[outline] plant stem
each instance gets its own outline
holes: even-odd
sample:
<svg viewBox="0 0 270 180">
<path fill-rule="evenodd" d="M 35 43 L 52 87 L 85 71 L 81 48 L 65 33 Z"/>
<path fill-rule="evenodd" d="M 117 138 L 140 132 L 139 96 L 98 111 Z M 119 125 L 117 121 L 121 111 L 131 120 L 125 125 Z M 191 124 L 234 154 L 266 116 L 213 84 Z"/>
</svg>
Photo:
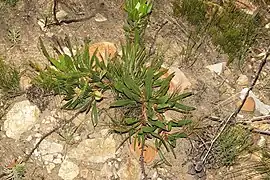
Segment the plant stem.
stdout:
<svg viewBox="0 0 270 180">
<path fill-rule="evenodd" d="M 143 176 L 142 180 L 147 180 L 147 175 L 145 171 L 144 158 L 144 150 L 145 142 L 142 142 L 141 149 L 140 159 L 140 163 L 142 175 Z"/>
</svg>

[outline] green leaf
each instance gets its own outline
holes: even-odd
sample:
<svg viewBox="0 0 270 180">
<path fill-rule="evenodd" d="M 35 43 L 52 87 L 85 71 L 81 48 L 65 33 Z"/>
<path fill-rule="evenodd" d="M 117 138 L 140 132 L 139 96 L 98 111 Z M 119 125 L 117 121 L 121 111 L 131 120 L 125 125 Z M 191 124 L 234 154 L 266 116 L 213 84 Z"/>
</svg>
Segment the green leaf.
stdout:
<svg viewBox="0 0 270 180">
<path fill-rule="evenodd" d="M 192 111 L 196 109 L 196 108 L 184 105 L 179 103 L 175 103 L 174 107 L 177 109 L 179 109 L 185 111 Z"/>
<path fill-rule="evenodd" d="M 134 80 L 129 77 L 123 77 L 124 81 L 124 82 L 128 88 L 132 90 L 132 91 L 138 95 L 140 95 L 140 91 L 139 87 Z"/>
<path fill-rule="evenodd" d="M 177 96 L 171 98 L 171 101 L 176 101 L 181 100 L 190 96 L 194 94 L 190 92 L 186 92 L 188 93 L 184 93 Z"/>
<path fill-rule="evenodd" d="M 114 86 L 117 91 L 122 92 L 123 92 L 123 91 L 125 87 L 125 85 L 121 82 L 119 81 L 115 83 Z"/>
<path fill-rule="evenodd" d="M 166 95 L 167 92 L 170 86 L 170 83 L 172 79 L 174 76 L 173 72 L 172 74 L 170 74 L 167 78 L 163 80 L 161 85 L 160 88 L 157 93 L 159 96 L 163 96 Z"/>
<path fill-rule="evenodd" d="M 166 128 L 166 126 L 163 122 L 159 121 L 149 121 L 151 125 L 155 126 L 164 130 L 168 130 Z"/>
<path fill-rule="evenodd" d="M 192 124 L 192 120 L 180 120 L 179 122 L 178 120 L 177 127 L 179 127 L 190 124 L 191 122 Z"/>
<path fill-rule="evenodd" d="M 153 133 L 156 129 L 156 127 L 151 127 L 145 126 L 147 127 L 142 127 L 142 131 L 145 133 Z"/>
<path fill-rule="evenodd" d="M 178 133 L 171 134 L 168 136 L 168 140 L 171 141 L 175 140 L 179 138 L 186 138 L 187 136 L 187 134 L 186 133 L 182 133 L 178 132 Z"/>
<path fill-rule="evenodd" d="M 98 122 L 98 110 L 96 105 L 96 101 L 94 101 L 92 105 L 91 118 L 93 126 L 96 127 L 96 126 Z"/>
<path fill-rule="evenodd" d="M 61 63 L 57 60 L 53 58 L 49 58 L 49 60 L 53 66 L 55 66 L 56 69 L 61 71 L 65 71 L 65 68 L 62 67 Z"/>
<path fill-rule="evenodd" d="M 39 36 L 39 43 L 44 56 L 50 61 L 51 58 L 48 53 L 41 38 Z"/>
<path fill-rule="evenodd" d="M 159 96 L 158 100 L 157 100 L 159 104 L 164 104 L 168 101 L 169 97 L 168 95 L 165 95 L 160 97 Z"/>
<path fill-rule="evenodd" d="M 165 109 L 165 108 L 169 108 L 170 106 L 170 104 L 158 104 L 157 107 L 158 110 Z"/>
<path fill-rule="evenodd" d="M 163 154 L 161 150 L 159 150 L 158 153 L 161 159 L 166 165 L 171 166 L 172 166 L 169 162 L 168 160 L 167 162 L 167 160 Z"/>
<path fill-rule="evenodd" d="M 152 68 L 149 68 L 147 72 L 146 73 L 145 83 L 146 97 L 146 101 L 148 101 L 152 95 L 152 88 L 153 80 L 154 72 Z"/>
<path fill-rule="evenodd" d="M 71 57 L 65 54 L 63 55 L 65 56 L 63 56 L 65 64 L 67 68 L 67 70 L 75 70 L 75 68 L 72 60 Z"/>
<path fill-rule="evenodd" d="M 125 123 L 128 125 L 132 125 L 140 121 L 138 120 L 140 119 L 134 118 L 125 118 Z"/>
<path fill-rule="evenodd" d="M 136 105 L 136 101 L 130 100 L 118 100 L 114 102 L 109 106 L 112 107 L 120 107 L 130 105 Z"/>
<path fill-rule="evenodd" d="M 176 146 L 176 140 L 172 140 L 174 141 L 168 141 L 169 143 L 169 147 L 172 152 L 175 159 L 176 159 L 176 155 L 174 149 Z"/>
<path fill-rule="evenodd" d="M 140 102 L 140 97 L 136 94 L 132 92 L 126 87 L 124 87 L 123 91 L 125 95 L 129 98 L 134 100 L 138 102 Z"/>
<path fill-rule="evenodd" d="M 121 133 L 126 133 L 130 131 L 131 129 L 129 127 L 123 126 L 117 126 L 112 128 L 114 132 L 115 131 L 116 133 L 120 133 L 123 134 Z"/>
<path fill-rule="evenodd" d="M 151 132 L 151 135 L 156 138 L 160 140 L 165 147 L 168 152 L 170 151 L 165 141 L 163 138 L 161 138 L 163 137 L 158 134 L 154 132 Z"/>
</svg>

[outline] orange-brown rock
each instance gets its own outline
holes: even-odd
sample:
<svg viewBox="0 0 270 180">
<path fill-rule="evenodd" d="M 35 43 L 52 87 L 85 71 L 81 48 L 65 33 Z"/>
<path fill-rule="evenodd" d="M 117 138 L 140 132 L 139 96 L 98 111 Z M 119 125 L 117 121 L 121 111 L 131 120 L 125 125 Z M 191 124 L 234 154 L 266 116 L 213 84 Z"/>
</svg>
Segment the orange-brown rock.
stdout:
<svg viewBox="0 0 270 180">
<path fill-rule="evenodd" d="M 145 144 L 144 148 L 144 152 L 143 154 L 144 158 L 144 162 L 148 164 L 149 164 L 156 158 L 157 152 L 156 148 L 148 144 Z M 142 147 L 140 143 L 140 145 L 136 144 L 134 149 L 134 140 L 130 145 L 129 147 L 132 153 L 138 158 L 140 157 L 141 153 L 141 149 Z"/>
<path fill-rule="evenodd" d="M 240 109 L 243 111 L 249 112 L 253 112 L 255 109 L 255 102 L 253 98 L 252 97 L 248 97 L 245 102 L 242 108 Z M 241 105 L 242 101 L 239 101 L 237 104 L 238 107 Z"/>
<path fill-rule="evenodd" d="M 117 53 L 117 49 L 115 45 L 116 44 L 114 44 L 110 42 L 99 42 L 97 43 L 93 43 L 95 44 L 90 45 L 89 50 L 89 54 L 90 58 L 91 58 L 96 50 L 97 50 L 97 51 L 96 55 L 99 60 L 99 61 L 103 61 L 104 59 L 105 63 L 106 64 L 107 64 L 106 57 L 106 55 L 111 59 L 115 57 Z"/>
</svg>

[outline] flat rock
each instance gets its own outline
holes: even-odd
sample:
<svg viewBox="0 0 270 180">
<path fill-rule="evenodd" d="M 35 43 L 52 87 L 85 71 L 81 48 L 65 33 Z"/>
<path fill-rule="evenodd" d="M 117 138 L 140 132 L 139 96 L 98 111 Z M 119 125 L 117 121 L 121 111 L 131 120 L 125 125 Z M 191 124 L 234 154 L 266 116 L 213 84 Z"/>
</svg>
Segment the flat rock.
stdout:
<svg viewBox="0 0 270 180">
<path fill-rule="evenodd" d="M 38 150 L 37 150 L 33 153 L 37 156 L 41 156 L 43 161 L 50 162 L 56 161 L 54 160 L 56 159 L 55 157 L 60 160 L 61 158 L 59 154 L 61 153 L 63 149 L 63 145 L 59 144 L 55 142 L 52 142 L 47 140 L 43 140 L 39 146 Z"/>
<path fill-rule="evenodd" d="M 68 157 L 76 159 L 80 161 L 86 161 L 94 163 L 104 163 L 107 159 L 116 157 L 115 156 L 116 148 L 116 143 L 112 136 L 104 137 L 106 136 L 101 134 L 100 136 L 93 139 L 87 139 L 82 141 L 77 147 L 73 149 L 68 153 Z M 101 130 L 104 131 L 108 131 L 106 130 Z"/>
<path fill-rule="evenodd" d="M 59 168 L 58 176 L 65 180 L 72 180 L 78 176 L 79 174 L 79 167 L 74 163 L 70 161 L 65 160 L 61 165 L 60 170 Z"/>
<path fill-rule="evenodd" d="M 242 108 L 240 109 L 243 111 L 249 112 L 253 112 L 255 109 L 255 102 L 253 98 L 252 97 L 248 97 L 245 102 Z M 242 103 L 242 101 L 238 101 L 237 105 L 238 104 L 239 107 Z"/>
<path fill-rule="evenodd" d="M 95 43 L 90 45 L 89 49 L 89 53 L 90 59 L 94 54 L 96 50 L 96 55 L 97 57 L 100 62 L 104 60 L 104 61 L 107 66 L 107 58 L 105 57 L 109 57 L 109 59 L 113 59 L 117 54 L 117 48 L 114 43 L 103 41 L 105 42 L 101 42 Z"/>
<path fill-rule="evenodd" d="M 218 74 L 219 75 L 222 73 L 223 69 L 226 64 L 226 62 L 222 62 L 220 63 L 214 64 L 206 66 L 206 68 L 210 70 L 212 72 L 214 72 Z"/>
<path fill-rule="evenodd" d="M 173 92 L 175 91 L 182 92 L 187 89 L 191 87 L 191 84 L 189 80 L 185 75 L 179 68 L 175 67 L 170 67 L 169 69 L 168 67 L 168 72 L 164 74 L 161 78 L 167 78 L 170 74 L 174 73 L 174 77 L 172 79 L 170 83 L 169 92 Z M 166 67 L 165 69 L 167 69 Z"/>
<path fill-rule="evenodd" d="M 40 111 L 37 106 L 31 104 L 30 101 L 26 100 L 14 104 L 14 105 L 8 112 L 6 116 L 6 120 L 4 123 L 4 129 L 6 132 L 7 137 L 9 137 L 18 140 L 20 139 L 21 134 L 31 129 L 35 124 L 38 120 L 40 113 Z"/>
</svg>

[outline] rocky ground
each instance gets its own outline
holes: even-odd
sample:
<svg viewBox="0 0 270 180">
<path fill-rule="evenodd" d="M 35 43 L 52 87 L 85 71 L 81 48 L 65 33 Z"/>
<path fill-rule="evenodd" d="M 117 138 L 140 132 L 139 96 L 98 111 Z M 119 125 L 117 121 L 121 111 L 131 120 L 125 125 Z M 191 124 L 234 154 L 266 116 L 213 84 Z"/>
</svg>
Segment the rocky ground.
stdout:
<svg viewBox="0 0 270 180">
<path fill-rule="evenodd" d="M 123 28 L 125 16 L 122 0 L 105 1 L 101 0 L 80 0 L 74 1 L 70 0 L 60 3 L 59 10 L 57 15 L 59 19 L 66 19 L 90 17 L 88 20 L 44 28 L 44 21 L 51 13 L 52 1 L 44 0 L 35 1 L 31 0 L 22 0 L 14 7 L 7 7 L 1 1 L 0 6 L 0 54 L 10 63 L 21 69 L 22 74 L 21 85 L 23 89 L 27 89 L 33 74 L 28 66 L 29 60 L 44 66 L 48 63 L 42 53 L 38 44 L 38 38 L 42 37 L 48 45 L 51 37 L 68 35 L 75 44 L 81 44 L 86 37 L 93 42 L 109 41 L 116 44 L 119 50 L 121 42 L 125 38 Z M 198 109 L 190 116 L 194 122 L 194 132 L 201 133 L 201 129 L 205 130 L 216 123 L 205 117 L 217 117 L 218 120 L 222 120 L 234 111 L 243 89 L 250 86 L 260 61 L 255 59 L 248 61 L 243 71 L 224 65 L 228 57 L 217 52 L 216 48 L 207 39 L 196 55 L 196 59 L 183 57 L 182 49 L 186 47 L 188 26 L 184 21 L 176 20 L 172 14 L 172 5 L 170 1 L 157 0 L 146 33 L 146 40 L 150 42 L 156 41 L 156 46 L 159 51 L 164 53 L 166 63 L 173 67 L 179 68 L 181 73 L 177 75 L 181 84 L 187 83 L 186 89 L 195 93 L 187 102 Z M 114 112 L 104 112 L 97 127 L 93 128 L 90 115 L 81 114 L 73 120 L 44 139 L 39 145 L 25 165 L 26 169 L 25 179 L 40 180 L 77 180 L 81 179 L 90 180 L 112 179 L 129 180 L 138 180 L 142 176 L 138 156 L 132 151 L 127 143 L 118 148 L 123 140 L 122 136 L 110 133 L 110 119 Z M 19 161 L 27 156 L 44 135 L 74 116 L 75 112 L 61 110 L 61 97 L 47 97 L 36 103 L 28 96 L 24 95 L 14 99 L 8 108 L 7 113 L 0 121 L 0 172 L 4 171 L 4 167 L 11 165 L 15 160 Z M 178 141 L 176 150 L 177 160 L 170 154 L 166 155 L 172 166 L 160 165 L 158 155 L 147 166 L 148 177 L 154 180 L 163 180 L 224 179 L 232 171 L 245 163 L 239 162 L 235 167 L 220 169 L 212 169 L 198 173 L 191 173 L 189 167 L 195 159 L 196 143 L 189 143 L 194 141 L 193 137 Z M 267 85 L 270 67 L 269 63 L 263 70 L 261 77 L 253 91 L 252 97 L 255 101 L 256 106 L 241 112 L 237 117 L 239 121 L 263 115 L 268 115 L 270 111 L 269 89 Z M 110 103 L 110 97 L 97 105 L 102 108 L 108 107 Z M 257 139 L 265 139 L 263 143 L 269 145 L 269 137 L 264 135 L 256 135 Z M 270 130 L 269 124 L 254 126 L 264 130 Z M 49 102 L 44 110 L 40 110 L 39 103 Z M 155 38 L 156 32 L 165 21 L 166 23 Z M 235 179 L 245 179 L 244 173 Z M 181 82 L 184 73 L 185 79 Z M 213 137 L 215 132 L 211 132 Z"/>
</svg>

